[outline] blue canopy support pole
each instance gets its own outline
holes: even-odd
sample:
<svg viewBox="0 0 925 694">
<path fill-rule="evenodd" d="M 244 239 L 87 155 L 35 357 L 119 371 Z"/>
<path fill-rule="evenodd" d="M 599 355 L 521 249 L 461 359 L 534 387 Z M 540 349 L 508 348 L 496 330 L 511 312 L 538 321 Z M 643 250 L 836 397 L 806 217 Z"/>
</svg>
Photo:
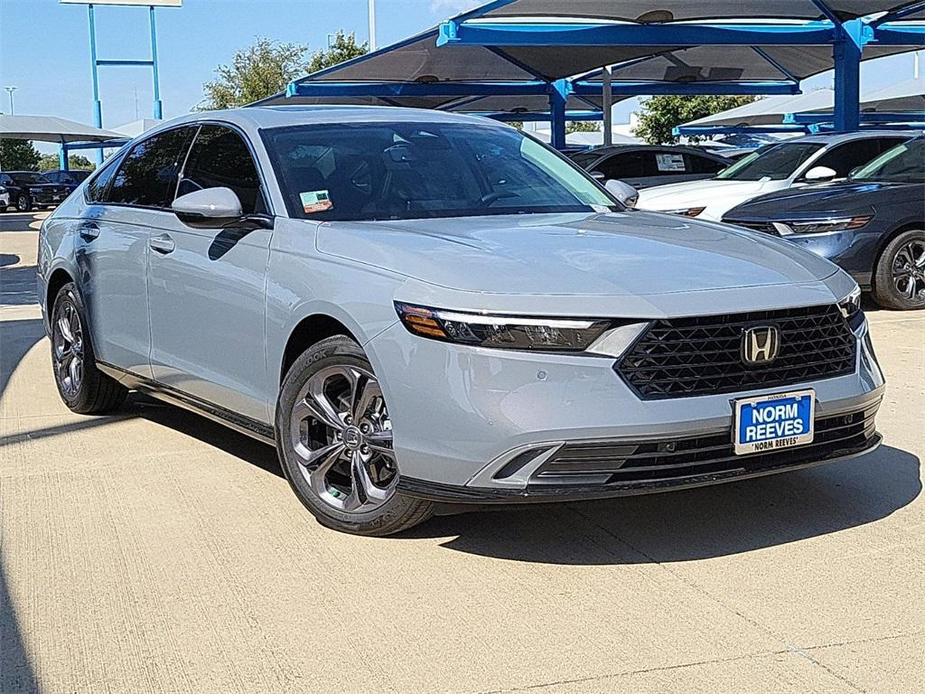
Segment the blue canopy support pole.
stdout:
<svg viewBox="0 0 925 694">
<path fill-rule="evenodd" d="M 62 142 L 59 148 L 59 169 L 66 171 L 69 170 L 68 151 L 67 144 L 64 142 Z"/>
<path fill-rule="evenodd" d="M 863 24 L 856 19 L 841 25 L 833 49 L 835 67 L 834 74 L 834 121 L 835 131 L 846 132 L 858 130 L 860 125 L 860 65 L 863 48 Z"/>
<path fill-rule="evenodd" d="M 566 106 L 570 88 L 569 80 L 560 79 L 550 83 L 550 96 L 551 145 L 556 149 L 563 150 L 566 145 Z"/>
<path fill-rule="evenodd" d="M 151 59 L 153 83 L 153 118 L 158 120 L 162 119 L 162 102 L 160 97 L 158 63 L 157 40 L 155 13 L 155 6 L 149 6 L 150 35 L 151 45 Z"/>
<path fill-rule="evenodd" d="M 99 128 L 102 128 L 102 111 L 100 97 L 98 67 L 94 4 L 88 4 L 88 15 L 90 42 L 90 53 L 92 78 L 94 125 Z M 97 165 L 102 164 L 103 158 L 102 149 L 96 153 Z"/>
<path fill-rule="evenodd" d="M 607 147 L 612 145 L 613 109 L 613 96 L 611 80 L 611 71 L 609 66 L 604 66 L 602 73 L 602 86 L 603 134 L 603 145 Z"/>
</svg>

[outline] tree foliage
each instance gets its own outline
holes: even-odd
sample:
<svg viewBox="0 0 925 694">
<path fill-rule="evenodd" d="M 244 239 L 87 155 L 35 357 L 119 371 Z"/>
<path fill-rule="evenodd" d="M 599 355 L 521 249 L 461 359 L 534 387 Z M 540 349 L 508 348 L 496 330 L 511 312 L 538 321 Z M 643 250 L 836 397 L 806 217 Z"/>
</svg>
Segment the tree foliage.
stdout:
<svg viewBox="0 0 925 694">
<path fill-rule="evenodd" d="M 589 121 L 568 121 L 566 124 L 566 133 L 591 132 L 599 132 L 601 129 L 601 125 L 599 122 Z"/>
<path fill-rule="evenodd" d="M 651 144 L 663 144 L 676 143 L 679 139 L 672 134 L 673 127 L 687 122 L 746 104 L 756 100 L 751 96 L 725 96 L 703 95 L 688 96 L 672 95 L 661 95 L 648 98 L 642 102 L 638 125 L 635 130 L 636 135 Z"/>
<path fill-rule="evenodd" d="M 70 169 L 77 170 L 95 170 L 95 164 L 82 155 L 75 155 L 73 154 L 68 156 L 68 164 Z M 38 170 L 45 171 L 58 170 L 60 162 L 58 154 L 42 154 L 39 159 Z"/>
<path fill-rule="evenodd" d="M 0 170 L 12 171 L 17 170 L 38 170 L 40 156 L 31 141 L 15 139 L 0 139 Z"/>
<path fill-rule="evenodd" d="M 367 52 L 367 44 L 357 44 L 355 36 L 339 31 L 335 36 L 329 48 L 317 51 L 308 56 L 309 48 L 303 44 L 277 42 L 265 37 L 258 37 L 250 47 L 236 51 L 230 63 L 218 66 L 215 71 L 217 77 L 203 86 L 204 98 L 199 107 L 202 111 L 242 106 L 278 93 L 292 80 Z"/>
</svg>

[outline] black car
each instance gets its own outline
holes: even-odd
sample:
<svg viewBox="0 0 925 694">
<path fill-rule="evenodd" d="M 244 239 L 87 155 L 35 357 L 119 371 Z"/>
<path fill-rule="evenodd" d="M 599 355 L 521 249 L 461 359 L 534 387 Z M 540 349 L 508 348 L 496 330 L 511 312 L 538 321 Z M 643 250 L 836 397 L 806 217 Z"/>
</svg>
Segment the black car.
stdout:
<svg viewBox="0 0 925 694">
<path fill-rule="evenodd" d="M 756 198 L 730 210 L 723 218 L 725 222 L 780 236 L 837 263 L 854 277 L 863 289 L 872 291 L 876 301 L 882 306 L 899 310 L 925 308 L 925 137 L 919 137 L 888 150 L 867 164 L 855 170 L 845 182 L 788 189 Z"/>
<path fill-rule="evenodd" d="M 7 189 L 10 196 L 9 205 L 22 212 L 28 212 L 34 208 L 44 206 L 49 207 L 57 205 L 67 197 L 70 191 L 66 186 L 53 183 L 38 172 L 30 171 L 7 171 L 0 173 L 0 185 Z"/>
<path fill-rule="evenodd" d="M 605 180 L 620 180 L 638 189 L 661 185 L 711 178 L 731 164 L 731 160 L 701 148 L 681 146 L 627 145 L 614 145 L 607 147 L 599 147 L 580 152 L 567 154 L 575 163 L 591 173 L 602 175 Z"/>
<path fill-rule="evenodd" d="M 70 192 L 77 188 L 92 172 L 87 170 L 53 170 L 43 172 L 42 175 L 47 179 L 53 183 L 64 185 Z"/>
</svg>

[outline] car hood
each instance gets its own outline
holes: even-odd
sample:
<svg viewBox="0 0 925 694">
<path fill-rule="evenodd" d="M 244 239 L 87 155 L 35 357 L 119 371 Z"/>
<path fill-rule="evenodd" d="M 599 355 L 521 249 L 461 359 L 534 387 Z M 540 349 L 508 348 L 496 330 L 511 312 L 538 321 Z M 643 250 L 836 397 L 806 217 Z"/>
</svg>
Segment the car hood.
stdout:
<svg viewBox="0 0 925 694">
<path fill-rule="evenodd" d="M 631 211 L 618 213 L 475 217 L 394 222 L 345 222 L 320 224 L 317 236 L 318 251 L 376 267 L 440 287 L 478 293 L 560 296 L 591 296 L 652 295 L 719 289 L 781 285 L 822 280 L 837 271 L 834 265 L 787 242 L 722 225 L 662 214 Z"/>
<path fill-rule="evenodd" d="M 637 207 L 641 209 L 662 210 L 669 210 L 708 205 L 718 197 L 746 199 L 780 186 L 784 181 L 745 181 L 723 180 L 713 178 L 699 181 L 692 181 L 649 188 L 640 191 Z"/>
<path fill-rule="evenodd" d="M 729 211 L 725 218 L 738 220 L 765 219 L 783 219 L 789 216 L 813 213 L 842 214 L 889 203 L 902 203 L 910 205 L 923 199 L 923 185 L 914 183 L 864 182 L 857 181 L 844 183 L 814 185 L 769 193 L 744 203 Z"/>
</svg>

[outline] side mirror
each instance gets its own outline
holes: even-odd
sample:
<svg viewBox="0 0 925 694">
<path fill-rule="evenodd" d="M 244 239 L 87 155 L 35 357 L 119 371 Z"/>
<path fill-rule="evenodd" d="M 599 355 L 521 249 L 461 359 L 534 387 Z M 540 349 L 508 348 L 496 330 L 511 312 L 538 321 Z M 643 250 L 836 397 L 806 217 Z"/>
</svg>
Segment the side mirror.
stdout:
<svg viewBox="0 0 925 694">
<path fill-rule="evenodd" d="M 605 173 L 598 171 L 591 171 L 590 174 L 593 179 L 601 183 L 604 183 L 606 179 Z"/>
<path fill-rule="evenodd" d="M 636 203 L 638 199 L 638 192 L 635 188 L 620 180 L 614 179 L 608 179 L 605 184 L 605 189 L 609 192 L 621 202 L 628 207 L 633 207 Z"/>
<path fill-rule="evenodd" d="M 804 176 L 805 180 L 810 181 L 825 181 L 834 179 L 837 175 L 837 171 L 825 166 L 817 166 L 810 169 Z"/>
<path fill-rule="evenodd" d="M 238 196 L 230 189 L 226 187 L 215 187 L 195 191 L 176 198 L 170 207 L 179 219 L 190 226 L 208 228 L 217 228 L 242 217 L 242 207 Z"/>
</svg>

